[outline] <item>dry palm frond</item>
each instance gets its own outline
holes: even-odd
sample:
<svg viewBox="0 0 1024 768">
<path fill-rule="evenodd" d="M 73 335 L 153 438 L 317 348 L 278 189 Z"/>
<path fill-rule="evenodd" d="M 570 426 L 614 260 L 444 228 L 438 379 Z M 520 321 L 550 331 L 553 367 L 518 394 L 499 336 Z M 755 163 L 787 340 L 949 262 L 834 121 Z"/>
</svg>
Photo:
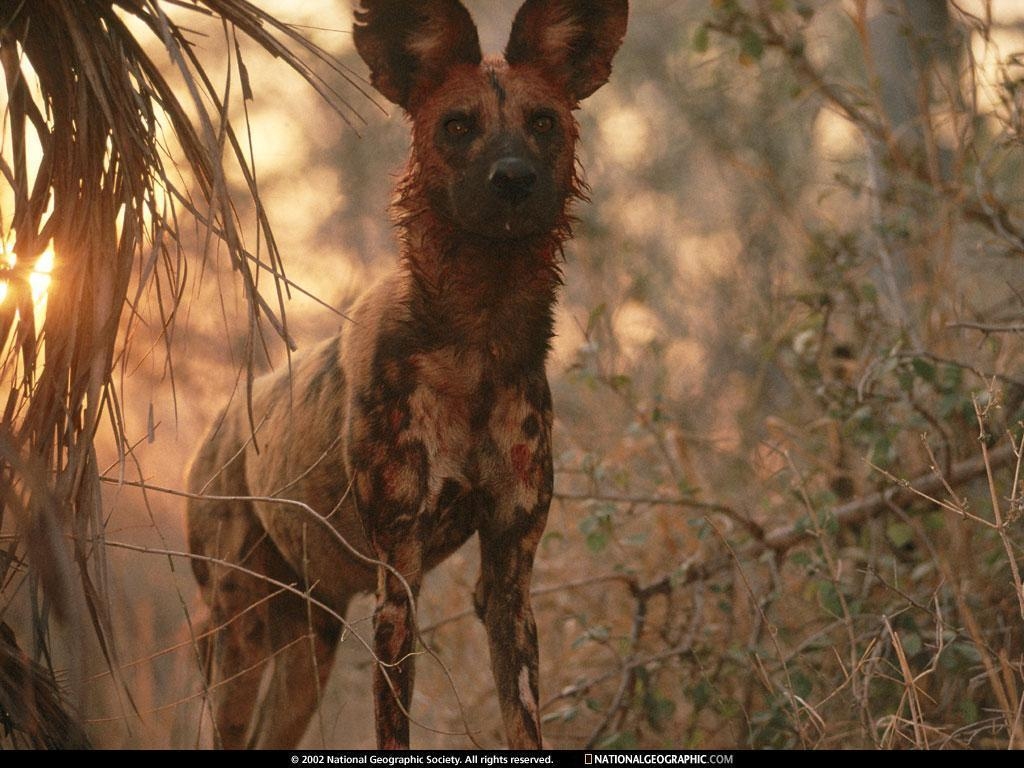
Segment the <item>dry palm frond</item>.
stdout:
<svg viewBox="0 0 1024 768">
<path fill-rule="evenodd" d="M 89 746 L 89 740 L 66 707 L 53 675 L 46 669 L 26 656 L 16 644 L 14 634 L 7 624 L 0 623 L 0 732 L 18 747 L 57 749 L 81 749 Z"/>
<path fill-rule="evenodd" d="M 50 609 L 73 623 L 89 621 L 113 669 L 114 646 L 107 617 L 99 485 L 93 441 L 104 413 L 118 426 L 120 410 L 110 374 L 123 351 L 123 311 L 133 279 L 140 288 L 160 279 L 164 328 L 171 328 L 188 268 L 179 233 L 190 221 L 228 254 L 249 306 L 248 352 L 255 355 L 267 324 L 288 341 L 283 302 L 288 284 L 246 151 L 246 143 L 227 117 L 233 79 L 243 100 L 252 96 L 239 39 L 247 38 L 294 69 L 348 121 L 359 116 L 331 82 L 361 92 L 342 65 L 300 33 L 245 0 L 0 0 L 0 60 L 6 81 L 5 129 L 9 142 L 0 170 L 13 193 L 14 209 L 0 211 L 6 248 L 17 254 L 17 262 L 0 261 L 0 277 L 8 295 L 0 304 L 0 515 L 0 525 L 15 531 L 0 554 L 0 615 L 24 572 L 11 564 L 27 563 L 29 583 L 44 599 L 34 601 L 35 637 L 44 638 Z M 197 15 L 219 22 L 234 74 L 219 92 L 197 52 L 193 34 L 182 22 Z M 44 252 L 51 246 L 57 257 L 44 320 L 36 317 L 29 277 Z M 256 212 L 256 252 L 246 250 L 238 212 L 243 203 Z M 245 181 L 243 193 L 231 192 L 224 172 L 229 161 Z M 162 46 L 159 64 L 146 50 L 141 36 L 151 35 Z M 173 163 L 165 146 L 172 136 L 183 160 Z M 273 276 L 268 297 L 258 281 L 262 270 Z M 171 75 L 160 69 L 169 56 Z M 0 677 L 0 692 L 12 681 Z"/>
</svg>

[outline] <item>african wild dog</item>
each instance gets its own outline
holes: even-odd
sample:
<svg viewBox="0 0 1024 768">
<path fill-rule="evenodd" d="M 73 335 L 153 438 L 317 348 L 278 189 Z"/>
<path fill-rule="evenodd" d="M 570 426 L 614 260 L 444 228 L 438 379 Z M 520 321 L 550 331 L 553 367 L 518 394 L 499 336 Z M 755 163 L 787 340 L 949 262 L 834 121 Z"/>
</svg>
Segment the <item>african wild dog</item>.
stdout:
<svg viewBox="0 0 1024 768">
<path fill-rule="evenodd" d="M 475 26 L 459 0 L 363 0 L 354 31 L 355 44 L 381 94 L 404 109 L 412 119 L 413 150 L 392 207 L 402 246 L 399 267 L 355 304 L 341 333 L 315 347 L 288 372 L 281 370 L 254 383 L 251 416 L 240 402 L 228 408 L 198 452 L 190 471 L 189 535 L 196 577 L 211 614 L 204 650 L 217 739 L 221 746 L 292 747 L 298 743 L 317 704 L 341 632 L 338 620 L 310 603 L 246 572 L 254 571 L 303 589 L 342 617 L 353 595 L 376 588 L 374 700 L 379 747 L 407 747 L 416 635 L 413 600 L 424 574 L 478 532 L 482 566 L 473 601 L 488 635 L 491 662 L 510 748 L 540 747 L 537 636 L 528 593 L 532 566 L 552 495 L 551 400 L 544 370 L 560 276 L 561 245 L 570 234 L 568 204 L 582 193 L 576 172 L 574 108 L 606 81 L 627 25 L 627 0 L 527 0 L 517 13 L 504 56 L 482 58 Z M 375 566 L 347 551 L 341 539 L 387 565 Z M 331 522 L 318 520 L 306 510 L 267 498 L 299 500 Z"/>
</svg>

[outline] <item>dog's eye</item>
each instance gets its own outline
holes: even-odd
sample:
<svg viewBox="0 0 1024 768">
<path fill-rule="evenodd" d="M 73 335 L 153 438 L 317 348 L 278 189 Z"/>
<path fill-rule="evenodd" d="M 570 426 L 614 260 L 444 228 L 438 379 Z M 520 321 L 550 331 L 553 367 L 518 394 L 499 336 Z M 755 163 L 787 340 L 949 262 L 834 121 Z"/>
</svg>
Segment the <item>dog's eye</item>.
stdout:
<svg viewBox="0 0 1024 768">
<path fill-rule="evenodd" d="M 452 137 L 465 137 L 472 131 L 472 121 L 466 117 L 453 117 L 445 122 L 444 127 L 447 134 Z"/>
<path fill-rule="evenodd" d="M 533 116 L 530 122 L 532 132 L 539 135 L 548 133 L 554 128 L 555 120 L 553 116 L 546 114 L 538 114 Z"/>
</svg>

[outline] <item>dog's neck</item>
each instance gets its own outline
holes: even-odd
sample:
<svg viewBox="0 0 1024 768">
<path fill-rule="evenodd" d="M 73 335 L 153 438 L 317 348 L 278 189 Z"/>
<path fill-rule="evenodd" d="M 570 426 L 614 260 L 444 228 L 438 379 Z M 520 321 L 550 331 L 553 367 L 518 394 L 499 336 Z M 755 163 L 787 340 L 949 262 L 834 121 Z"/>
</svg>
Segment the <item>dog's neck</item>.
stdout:
<svg viewBox="0 0 1024 768">
<path fill-rule="evenodd" d="M 487 355 L 495 366 L 512 376 L 518 371 L 542 369 L 553 333 L 553 311 L 561 281 L 562 244 L 569 229 L 513 240 L 494 240 L 468 234 L 437 214 L 430 205 L 417 205 L 409 196 L 397 198 L 394 208 L 401 246 L 401 266 L 407 276 L 407 300 L 413 323 L 426 329 L 432 343 Z"/>
</svg>

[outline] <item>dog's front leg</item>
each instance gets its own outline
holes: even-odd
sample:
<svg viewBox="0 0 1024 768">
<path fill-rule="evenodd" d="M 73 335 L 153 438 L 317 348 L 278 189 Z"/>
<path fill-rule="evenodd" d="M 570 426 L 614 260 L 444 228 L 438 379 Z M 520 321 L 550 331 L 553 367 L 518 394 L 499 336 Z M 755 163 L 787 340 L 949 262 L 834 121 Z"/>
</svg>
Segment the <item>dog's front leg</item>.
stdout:
<svg viewBox="0 0 1024 768">
<path fill-rule="evenodd" d="M 380 568 L 378 583 L 377 605 L 374 617 L 374 648 L 376 659 L 373 684 L 378 749 L 407 749 L 410 743 L 409 712 L 413 688 L 415 667 L 414 656 L 416 637 L 414 600 L 419 590 L 422 558 L 418 543 L 402 547 L 387 554 L 380 552 L 381 560 L 395 569 L 402 577 L 387 569 Z"/>
<path fill-rule="evenodd" d="M 414 680 L 415 620 L 415 601 L 422 579 L 422 539 L 418 532 L 425 493 L 426 460 L 421 445 L 414 451 L 408 445 L 392 447 L 380 460 L 354 473 L 358 507 L 371 545 L 376 556 L 384 565 L 378 568 L 377 606 L 374 616 L 374 649 L 376 660 L 373 685 L 377 741 L 379 749 L 405 749 L 409 747 L 409 711 Z"/>
<path fill-rule="evenodd" d="M 494 513 L 485 517 L 479 528 L 481 551 L 481 572 L 475 595 L 475 608 L 487 631 L 491 661 L 509 747 L 513 749 L 536 749 L 542 746 L 538 698 L 538 644 L 536 627 L 530 600 L 530 591 L 534 557 L 545 525 L 553 490 L 550 396 L 545 382 L 541 380 L 525 399 L 516 397 L 496 408 L 491 421 L 492 433 L 503 437 L 498 441 L 508 473 L 509 483 L 496 495 Z"/>
<path fill-rule="evenodd" d="M 530 600 L 530 587 L 534 555 L 543 530 L 547 508 L 537 510 L 513 529 L 489 528 L 480 530 L 481 556 L 481 572 L 475 595 L 476 611 L 483 622 L 488 636 L 491 664 L 510 749 L 540 749 L 541 741 L 538 696 L 538 644 L 536 627 Z"/>
<path fill-rule="evenodd" d="M 474 598 L 476 612 L 484 624 L 488 638 L 492 668 L 510 749 L 538 749 L 542 747 L 538 689 L 538 639 L 530 598 L 531 579 L 535 554 L 544 529 L 553 492 L 553 468 L 551 446 L 552 418 L 550 393 L 546 380 L 538 375 L 521 388 L 498 397 L 489 424 L 506 482 L 495 487 L 494 507 L 480 523 L 481 571 Z"/>
</svg>

